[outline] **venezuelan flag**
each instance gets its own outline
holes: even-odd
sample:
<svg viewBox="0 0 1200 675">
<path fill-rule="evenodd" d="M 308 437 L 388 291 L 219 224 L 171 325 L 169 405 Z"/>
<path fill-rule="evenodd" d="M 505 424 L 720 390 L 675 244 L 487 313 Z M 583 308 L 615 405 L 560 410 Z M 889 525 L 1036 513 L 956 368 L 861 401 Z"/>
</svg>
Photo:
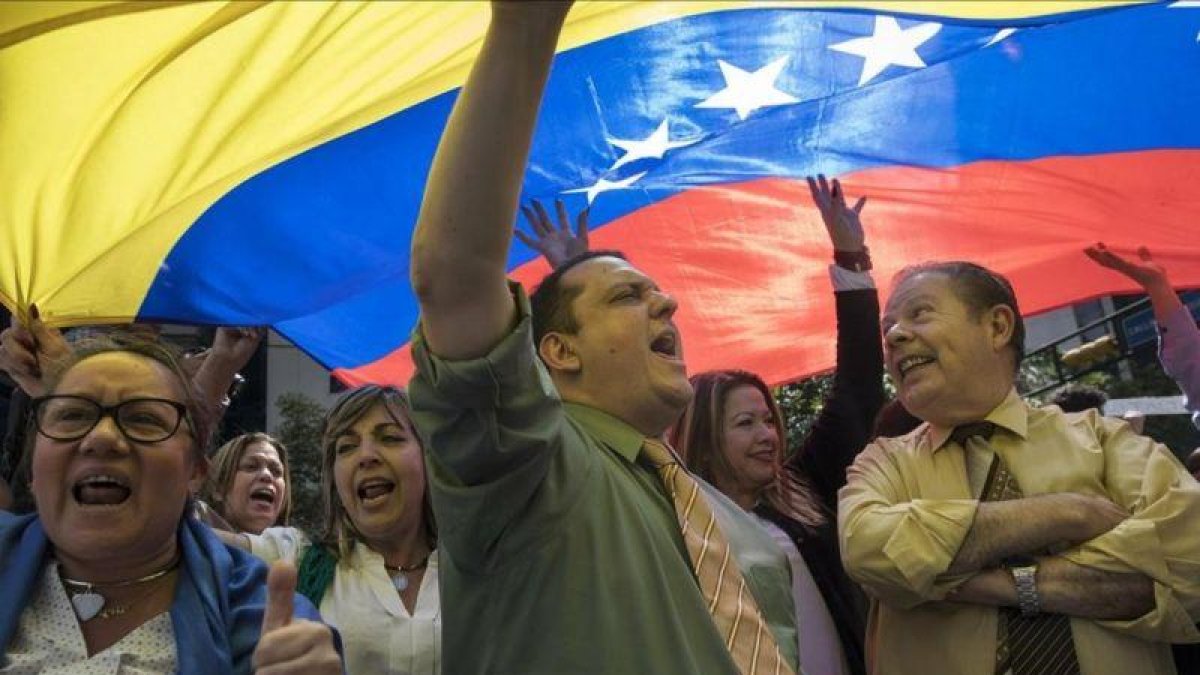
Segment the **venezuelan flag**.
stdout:
<svg viewBox="0 0 1200 675">
<path fill-rule="evenodd" d="M 891 273 L 908 262 L 949 257 L 973 259 L 1010 275 L 1028 314 L 1133 286 L 1085 259 L 1080 248 L 1099 239 L 1120 251 L 1147 244 L 1180 284 L 1200 287 L 1200 2 L 583 2 L 571 11 L 546 95 L 524 188 L 525 199 L 564 198 L 572 211 L 591 205 L 594 247 L 619 248 L 681 301 L 679 316 L 691 368 L 744 367 L 778 383 L 824 370 L 833 363 L 833 304 L 825 270 L 831 252 L 802 177 L 819 172 L 842 178 L 849 195 L 870 197 L 864 219 L 883 292 Z M 19 314 L 34 302 L 54 325 L 136 320 L 272 326 L 348 382 L 403 382 L 411 369 L 406 344 L 418 312 L 408 281 L 409 241 L 434 147 L 487 24 L 486 4 L 457 2 L 192 2 L 150 1 L 7 3 L 0 24 L 0 297 Z M 515 278 L 533 283 L 547 270 L 532 251 L 517 243 L 508 262 Z"/>
</svg>

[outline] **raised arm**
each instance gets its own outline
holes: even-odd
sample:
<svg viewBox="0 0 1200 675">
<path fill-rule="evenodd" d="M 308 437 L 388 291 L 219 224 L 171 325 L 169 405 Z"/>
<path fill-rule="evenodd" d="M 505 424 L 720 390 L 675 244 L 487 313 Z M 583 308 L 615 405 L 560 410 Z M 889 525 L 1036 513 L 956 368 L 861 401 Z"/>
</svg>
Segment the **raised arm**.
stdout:
<svg viewBox="0 0 1200 675">
<path fill-rule="evenodd" d="M 589 209 L 585 208 L 578 214 L 574 233 L 571 229 L 569 216 L 562 200 L 556 200 L 558 223 L 556 227 L 542 204 L 535 200 L 530 206 L 522 205 L 521 210 L 533 233 L 531 237 L 517 228 L 515 232 L 516 237 L 527 246 L 539 252 L 554 269 L 558 267 L 589 250 L 588 231 L 588 221 Z"/>
<path fill-rule="evenodd" d="M 838 490 L 845 484 L 846 469 L 869 440 L 871 425 L 883 402 L 883 360 L 878 295 L 870 276 L 864 230 L 859 217 L 867 199 L 859 198 L 853 207 L 848 206 L 839 180 L 827 181 L 824 176 L 807 178 L 810 190 L 829 237 L 836 264 L 832 271 L 837 318 L 836 367 L 832 389 L 810 431 L 788 465 L 809 474 L 827 507 L 835 508 Z"/>
<path fill-rule="evenodd" d="M 216 330 L 212 347 L 199 357 L 203 359 L 192 378 L 193 383 L 205 398 L 213 404 L 223 408 L 220 404 L 225 400 L 237 375 L 250 361 L 266 334 L 266 328 L 221 327 Z"/>
<path fill-rule="evenodd" d="M 558 36 L 570 2 L 495 2 L 492 6 L 492 18 L 479 55 L 453 109 L 433 160 L 413 241 L 410 277 L 420 303 L 425 340 L 432 352 L 446 359 L 469 359 L 485 354 L 510 330 L 515 318 L 515 305 L 506 285 L 505 266 L 523 177 L 539 107 Z"/>
<path fill-rule="evenodd" d="M 1138 261 L 1111 252 L 1102 242 L 1085 249 L 1085 253 L 1098 264 L 1118 272 L 1140 284 L 1149 297 L 1160 332 L 1160 358 L 1163 368 L 1176 382 L 1187 398 L 1187 408 L 1194 413 L 1194 422 L 1200 423 L 1200 329 L 1172 286 L 1165 269 L 1154 260 L 1149 250 L 1144 247 L 1138 248 Z"/>
<path fill-rule="evenodd" d="M 1087 256 L 1100 265 L 1126 276 L 1140 285 L 1150 298 L 1156 320 L 1161 324 L 1165 323 L 1171 314 L 1184 306 L 1172 287 L 1164 267 L 1153 260 L 1152 255 L 1146 247 L 1139 247 L 1138 252 L 1138 260 L 1124 257 L 1110 250 L 1101 242 L 1093 246 L 1087 247 L 1084 251 Z"/>
<path fill-rule="evenodd" d="M 66 358 L 71 355 L 71 348 L 59 330 L 46 326 L 37 315 L 36 308 L 31 308 L 29 325 L 22 325 L 14 315 L 9 327 L 0 333 L 0 366 L 26 394 L 34 398 L 47 394 L 47 380 Z"/>
</svg>

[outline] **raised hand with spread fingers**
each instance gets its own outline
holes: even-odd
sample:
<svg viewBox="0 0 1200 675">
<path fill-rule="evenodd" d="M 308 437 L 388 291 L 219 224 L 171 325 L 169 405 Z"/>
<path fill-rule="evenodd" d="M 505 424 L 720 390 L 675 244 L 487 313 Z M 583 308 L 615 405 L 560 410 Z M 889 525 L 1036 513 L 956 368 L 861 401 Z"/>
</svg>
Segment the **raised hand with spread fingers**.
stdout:
<svg viewBox="0 0 1200 675">
<path fill-rule="evenodd" d="M 546 210 L 541 203 L 535 200 L 531 202 L 531 206 L 522 205 L 521 209 L 534 235 L 528 235 L 519 228 L 515 230 L 516 237 L 527 246 L 539 252 L 548 261 L 552 268 L 556 268 L 589 250 L 588 233 L 588 223 L 589 209 L 582 210 L 577 217 L 574 232 L 570 228 L 570 217 L 563 202 L 560 198 L 556 203 L 558 224 L 554 224 Z"/>
<path fill-rule="evenodd" d="M 823 174 L 815 177 L 809 176 L 807 180 L 813 200 L 819 211 L 835 251 L 856 252 L 865 250 L 865 235 L 860 218 L 861 212 L 867 201 L 867 197 L 860 197 L 852 207 L 847 206 L 844 192 L 838 179 L 828 181 Z"/>
</svg>

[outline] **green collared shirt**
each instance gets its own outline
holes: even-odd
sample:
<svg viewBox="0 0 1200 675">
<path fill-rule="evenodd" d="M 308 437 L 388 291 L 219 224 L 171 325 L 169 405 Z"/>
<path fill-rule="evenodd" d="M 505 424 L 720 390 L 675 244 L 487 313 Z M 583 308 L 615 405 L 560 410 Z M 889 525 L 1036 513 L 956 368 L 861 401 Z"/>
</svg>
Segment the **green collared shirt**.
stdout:
<svg viewBox="0 0 1200 675">
<path fill-rule="evenodd" d="M 486 357 L 449 363 L 431 354 L 418 331 L 412 346 L 417 369 L 410 388 L 414 422 L 426 448 L 430 490 L 439 531 L 439 550 L 442 557 L 443 669 L 447 674 L 510 673 L 558 675 L 569 673 L 734 673 L 738 672 L 706 608 L 692 571 L 673 508 L 655 472 L 637 460 L 644 438 L 630 426 L 599 410 L 562 402 L 533 348 L 527 299 L 517 291 L 520 322 Z M 796 637 L 787 558 L 766 532 L 736 505 L 708 486 L 705 491 L 750 586 L 788 661 L 796 663 Z"/>
</svg>

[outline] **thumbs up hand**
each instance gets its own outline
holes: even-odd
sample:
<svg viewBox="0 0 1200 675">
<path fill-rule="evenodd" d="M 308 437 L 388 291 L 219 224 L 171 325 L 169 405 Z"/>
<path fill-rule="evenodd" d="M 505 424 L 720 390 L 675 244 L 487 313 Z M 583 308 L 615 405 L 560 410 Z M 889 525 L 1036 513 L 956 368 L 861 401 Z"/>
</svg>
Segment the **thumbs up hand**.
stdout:
<svg viewBox="0 0 1200 675">
<path fill-rule="evenodd" d="M 271 567 L 267 582 L 267 600 L 259 643 L 253 654 L 253 665 L 257 675 L 273 675 L 319 673 L 342 674 L 342 662 L 335 649 L 330 628 L 320 623 L 293 619 L 293 608 L 297 574 L 295 566 L 287 562 L 276 562 Z"/>
</svg>

